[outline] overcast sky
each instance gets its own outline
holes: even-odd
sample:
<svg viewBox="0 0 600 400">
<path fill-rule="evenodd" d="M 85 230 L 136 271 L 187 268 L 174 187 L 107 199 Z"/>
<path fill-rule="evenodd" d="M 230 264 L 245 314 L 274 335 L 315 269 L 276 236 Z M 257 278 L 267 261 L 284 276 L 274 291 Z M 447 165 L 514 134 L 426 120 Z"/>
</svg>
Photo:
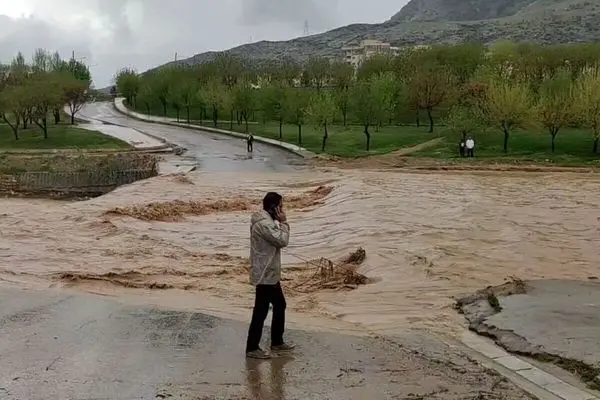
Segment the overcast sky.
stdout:
<svg viewBox="0 0 600 400">
<path fill-rule="evenodd" d="M 76 58 L 84 58 L 92 70 L 95 86 L 100 88 L 110 83 L 117 69 L 124 66 L 134 67 L 140 72 L 173 59 L 176 51 L 181 59 L 209 50 L 223 50 L 252 41 L 289 39 L 303 34 L 304 20 L 308 20 L 311 34 L 356 22 L 380 22 L 386 20 L 399 10 L 408 0 L 159 0 L 0 0 L 0 62 L 9 62 L 19 49 L 28 57 L 38 48 L 59 51 L 64 58 L 69 58 L 74 49 Z"/>
</svg>

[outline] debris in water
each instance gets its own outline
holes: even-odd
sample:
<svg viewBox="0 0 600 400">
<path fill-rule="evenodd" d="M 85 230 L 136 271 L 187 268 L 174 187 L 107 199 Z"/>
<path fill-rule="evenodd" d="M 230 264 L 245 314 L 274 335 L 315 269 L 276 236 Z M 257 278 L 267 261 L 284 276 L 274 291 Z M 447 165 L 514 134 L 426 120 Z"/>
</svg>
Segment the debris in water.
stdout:
<svg viewBox="0 0 600 400">
<path fill-rule="evenodd" d="M 356 271 L 366 258 L 366 250 L 359 248 L 348 256 L 344 258 L 337 264 L 326 258 L 322 258 L 315 262 L 308 263 L 315 266 L 316 270 L 309 278 L 294 286 L 293 289 L 300 292 L 307 293 L 325 289 L 344 290 L 352 290 L 357 288 L 358 286 L 370 283 L 370 279 Z"/>
<path fill-rule="evenodd" d="M 176 221 L 180 220 L 187 215 L 204 215 L 221 212 L 249 211 L 257 208 L 261 200 L 241 197 L 236 199 L 219 200 L 215 201 L 189 201 L 177 200 L 162 202 L 154 202 L 141 205 L 137 205 L 118 207 L 109 210 L 104 214 L 111 215 L 120 215 L 127 216 L 146 221 Z M 285 207 L 291 209 L 301 209 L 314 206 L 319 205 L 322 199 L 331 193 L 333 187 L 320 186 L 315 189 L 302 194 L 285 198 Z M 184 179 L 189 179 L 185 177 L 178 177 Z"/>
<path fill-rule="evenodd" d="M 194 185 L 195 184 L 191 179 L 186 176 L 182 174 L 181 175 L 177 175 L 174 179 L 174 181 L 178 183 Z"/>
</svg>

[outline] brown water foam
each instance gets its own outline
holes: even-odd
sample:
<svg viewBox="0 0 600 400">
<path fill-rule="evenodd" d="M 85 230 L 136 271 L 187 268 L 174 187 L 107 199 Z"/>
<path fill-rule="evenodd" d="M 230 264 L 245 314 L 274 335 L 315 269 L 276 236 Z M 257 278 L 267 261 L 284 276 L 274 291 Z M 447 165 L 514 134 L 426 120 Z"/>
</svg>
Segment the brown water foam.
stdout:
<svg viewBox="0 0 600 400">
<path fill-rule="evenodd" d="M 594 175 L 570 174 L 467 173 L 457 174 L 424 173 L 416 174 L 375 171 L 333 171 L 286 174 L 222 174 L 190 173 L 188 184 L 177 177 L 160 177 L 123 187 L 106 196 L 81 203 L 57 203 L 50 201 L 3 199 L 0 226 L 3 239 L 0 248 L 0 276 L 7 280 L 32 278 L 111 295 L 150 288 L 164 288 L 157 301 L 175 303 L 182 290 L 197 299 L 198 308 L 225 309 L 236 315 L 246 315 L 252 301 L 252 289 L 248 284 L 247 268 L 249 209 L 201 215 L 185 215 L 175 222 L 145 221 L 125 216 L 104 215 L 107 210 L 156 202 L 189 201 L 227 201 L 238 198 L 259 199 L 269 190 L 279 190 L 289 199 L 324 185 L 334 188 L 331 193 L 304 211 L 291 210 L 287 213 L 292 227 L 292 243 L 284 254 L 288 287 L 300 276 L 315 270 L 298 259 L 341 258 L 362 245 L 368 257 L 359 271 L 378 281 L 350 292 L 326 291 L 305 294 L 289 292 L 292 319 L 307 315 L 324 326 L 343 321 L 374 331 L 390 333 L 412 327 L 423 327 L 447 332 L 463 325 L 451 307 L 452 298 L 486 286 L 499 284 L 512 275 L 522 279 L 547 278 L 586 278 L 600 275 L 597 226 L 600 180 Z"/>
</svg>

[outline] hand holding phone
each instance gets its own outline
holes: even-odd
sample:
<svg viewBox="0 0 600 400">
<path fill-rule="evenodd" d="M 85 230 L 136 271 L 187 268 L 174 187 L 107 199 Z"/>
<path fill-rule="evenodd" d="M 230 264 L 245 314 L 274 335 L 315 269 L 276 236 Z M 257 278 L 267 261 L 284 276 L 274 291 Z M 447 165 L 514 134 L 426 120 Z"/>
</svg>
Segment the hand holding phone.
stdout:
<svg viewBox="0 0 600 400">
<path fill-rule="evenodd" d="M 280 206 L 275 209 L 276 218 L 279 222 L 284 223 L 287 221 L 287 218 L 282 206 Z"/>
</svg>

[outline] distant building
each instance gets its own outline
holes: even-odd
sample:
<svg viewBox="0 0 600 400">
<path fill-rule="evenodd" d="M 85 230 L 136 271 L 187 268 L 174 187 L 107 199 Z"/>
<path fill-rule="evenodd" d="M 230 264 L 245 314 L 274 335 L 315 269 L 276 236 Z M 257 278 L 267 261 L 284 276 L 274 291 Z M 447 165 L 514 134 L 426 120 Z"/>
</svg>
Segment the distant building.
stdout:
<svg viewBox="0 0 600 400">
<path fill-rule="evenodd" d="M 391 46 L 392 44 L 373 39 L 367 39 L 361 41 L 358 45 L 350 46 L 346 46 L 341 49 L 345 54 L 344 61 L 351 64 L 356 68 L 358 68 L 362 62 L 376 55 L 386 55 L 395 56 L 400 50 L 400 48 Z"/>
</svg>

